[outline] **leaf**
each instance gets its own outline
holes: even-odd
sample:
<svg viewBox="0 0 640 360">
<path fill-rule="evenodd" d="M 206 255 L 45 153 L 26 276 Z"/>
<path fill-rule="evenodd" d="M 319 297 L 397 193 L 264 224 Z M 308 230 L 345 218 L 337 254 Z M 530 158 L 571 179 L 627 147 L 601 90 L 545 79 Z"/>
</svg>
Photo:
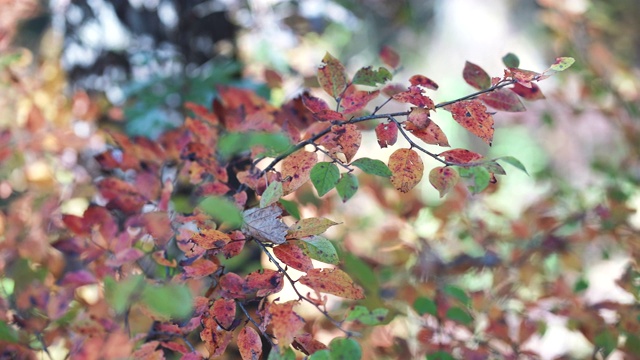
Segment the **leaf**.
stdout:
<svg viewBox="0 0 640 360">
<path fill-rule="evenodd" d="M 244 221 L 242 228 L 243 232 L 262 242 L 271 242 L 277 244 L 285 243 L 285 238 L 288 228 L 282 221 L 280 218 L 282 211 L 276 204 L 263 208 L 254 208 L 247 210 L 243 213 Z"/>
<path fill-rule="evenodd" d="M 359 286 L 355 284 L 347 274 L 341 270 L 336 268 L 330 269 L 311 269 L 306 275 L 301 277 L 298 281 L 302 284 L 307 286 L 318 292 L 327 293 L 346 298 L 357 300 L 365 298 L 363 289 Z"/>
<path fill-rule="evenodd" d="M 450 167 L 435 167 L 430 171 L 429 176 L 429 180 L 435 189 L 439 191 L 440 197 L 442 197 L 455 187 L 460 177 L 458 173 L 454 168 Z"/>
<path fill-rule="evenodd" d="M 528 88 L 532 86 L 532 81 L 537 80 L 541 80 L 544 78 L 538 73 L 533 71 L 521 69 L 514 68 L 510 68 L 509 70 L 504 73 L 510 74 L 513 79 L 517 81 L 517 83 L 523 86 Z"/>
<path fill-rule="evenodd" d="M 461 308 L 457 307 L 452 307 L 447 310 L 445 317 L 448 319 L 450 319 L 465 325 L 467 325 L 473 322 L 473 318 L 468 312 Z"/>
<path fill-rule="evenodd" d="M 237 343 L 240 354 L 243 360 L 259 360 L 261 356 L 262 352 L 262 342 L 257 332 L 252 328 L 246 325 L 239 333 L 237 337 Z"/>
<path fill-rule="evenodd" d="M 445 109 L 451 112 L 454 119 L 457 122 L 466 129 L 483 140 L 488 144 L 491 145 L 493 137 L 494 131 L 493 127 L 494 123 L 492 116 L 488 113 L 486 108 L 482 103 L 477 100 L 465 100 L 446 106 Z"/>
<path fill-rule="evenodd" d="M 336 191 L 337 189 L 338 194 L 342 200 L 344 202 L 348 201 L 357 192 L 359 184 L 356 176 L 350 173 L 343 173 L 340 180 L 336 186 Z"/>
<path fill-rule="evenodd" d="M 311 170 L 317 162 L 317 157 L 316 153 L 303 150 L 300 150 L 288 156 L 283 160 L 281 172 L 283 180 L 283 189 L 285 195 L 293 192 L 309 180 Z"/>
<path fill-rule="evenodd" d="M 275 181 L 269 184 L 269 185 L 262 194 L 260 200 L 260 207 L 263 208 L 271 205 L 277 202 L 283 195 L 283 187 L 281 182 Z"/>
<path fill-rule="evenodd" d="M 605 359 L 615 350 L 618 344 L 618 336 L 609 330 L 604 330 L 604 331 L 596 335 L 593 340 L 594 344 L 602 350 L 602 353 Z"/>
<path fill-rule="evenodd" d="M 145 286 L 142 292 L 142 301 L 149 309 L 162 316 L 170 318 L 183 318 L 191 314 L 193 299 L 191 292 L 186 285 L 178 284 L 165 284 L 160 286 L 154 285 L 149 285 Z"/>
<path fill-rule="evenodd" d="M 242 223 L 242 214 L 234 203 L 222 197 L 213 196 L 204 198 L 200 203 L 199 206 L 202 210 L 213 218 L 218 221 L 226 223 L 232 228 L 238 228 Z"/>
<path fill-rule="evenodd" d="M 220 325 L 226 329 L 229 329 L 232 325 L 236 317 L 236 302 L 231 299 L 218 298 L 214 302 L 209 311 L 210 313 Z"/>
<path fill-rule="evenodd" d="M 481 166 L 474 166 L 472 167 L 459 167 L 458 170 L 460 177 L 470 180 L 471 184 L 467 186 L 471 192 L 475 194 L 482 192 L 489 184 L 491 180 L 491 175 L 488 170 Z"/>
<path fill-rule="evenodd" d="M 246 289 L 245 279 L 238 275 L 234 273 L 228 272 L 220 277 L 219 284 L 222 291 L 222 296 L 234 299 L 245 298 L 246 296 L 245 287 Z"/>
<path fill-rule="evenodd" d="M 398 128 L 395 122 L 390 122 L 386 123 L 381 123 L 376 126 L 375 131 L 378 143 L 381 148 L 385 148 L 391 146 L 395 144 L 397 140 Z"/>
<path fill-rule="evenodd" d="M 334 338 L 329 344 L 331 355 L 331 360 L 345 360 L 362 359 L 362 351 L 361 347 L 357 341 L 352 338 Z"/>
<path fill-rule="evenodd" d="M 274 247 L 273 251 L 275 256 L 285 264 L 295 269 L 304 272 L 314 268 L 311 259 L 302 248 L 297 245 L 295 241 L 289 241 L 278 246 Z"/>
<path fill-rule="evenodd" d="M 312 96 L 306 92 L 301 96 L 304 106 L 313 113 L 317 113 L 324 110 L 330 110 L 328 104 L 323 100 L 319 98 Z"/>
<path fill-rule="evenodd" d="M 18 341 L 18 334 L 16 330 L 12 327 L 8 325 L 5 321 L 0 321 L 0 342 L 17 343 Z"/>
<path fill-rule="evenodd" d="M 383 46 L 380 51 L 379 54 L 381 61 L 392 68 L 397 68 L 400 62 L 400 58 L 399 56 L 391 47 L 387 46 Z"/>
<path fill-rule="evenodd" d="M 267 359 L 268 360 L 296 360 L 296 356 L 294 351 L 290 348 L 286 348 L 286 350 L 282 351 L 281 349 L 280 351 L 276 348 L 272 348 Z"/>
<path fill-rule="evenodd" d="M 280 199 L 279 202 L 287 213 L 296 219 L 300 220 L 301 216 L 299 210 L 296 202 L 283 199 Z"/>
<path fill-rule="evenodd" d="M 536 100 L 545 99 L 544 95 L 541 91 L 537 84 L 531 83 L 531 87 L 526 87 L 520 84 L 521 83 L 516 83 L 513 88 L 509 89 L 514 92 L 521 97 L 527 100 L 533 101 Z"/>
<path fill-rule="evenodd" d="M 132 275 L 121 281 L 117 281 L 113 278 L 109 276 L 104 278 L 104 284 L 105 298 L 110 305 L 114 309 L 116 313 L 121 314 L 130 306 L 134 294 L 139 293 L 144 288 L 145 284 L 143 277 L 140 275 Z"/>
<path fill-rule="evenodd" d="M 385 177 L 389 177 L 393 175 L 391 171 L 381 160 L 368 158 L 359 158 L 350 164 L 360 169 L 364 172 L 373 175 Z"/>
<path fill-rule="evenodd" d="M 221 136 L 217 144 L 217 148 L 218 152 L 222 158 L 227 159 L 239 153 L 251 150 L 252 147 L 261 146 L 267 149 L 270 154 L 278 154 L 288 149 L 292 145 L 289 139 L 285 134 L 279 133 L 253 132 L 235 132 L 233 133 L 227 133 Z"/>
<path fill-rule="evenodd" d="M 511 53 L 507 53 L 506 55 L 502 57 L 502 60 L 505 66 L 509 68 L 518 68 L 520 63 L 519 59 L 515 54 Z"/>
<path fill-rule="evenodd" d="M 529 175 L 525 167 L 519 160 L 512 156 L 505 156 L 494 159 L 496 161 L 503 161 L 517 168 L 522 171 L 526 174 Z"/>
<path fill-rule="evenodd" d="M 427 355 L 426 359 L 429 360 L 455 360 L 456 358 L 449 353 L 450 352 L 442 351 L 437 351 Z"/>
<path fill-rule="evenodd" d="M 300 220 L 294 224 L 289 227 L 286 237 L 289 239 L 298 239 L 314 235 L 318 235 L 324 233 L 329 227 L 339 224 L 337 223 L 325 218 L 308 218 Z"/>
<path fill-rule="evenodd" d="M 314 352 L 310 357 L 309 355 L 308 360 L 331 360 L 333 359 L 330 351 L 331 350 L 325 349 Z"/>
<path fill-rule="evenodd" d="M 527 111 L 517 95 L 512 91 L 508 89 L 498 89 L 491 92 L 480 95 L 478 99 L 479 99 L 487 105 L 497 110 L 505 111 L 510 112 L 520 112 Z"/>
<path fill-rule="evenodd" d="M 368 325 L 370 326 L 377 325 L 383 322 L 389 311 L 388 309 L 382 308 L 378 308 L 370 311 L 364 306 L 360 305 L 356 305 L 349 313 L 345 319 L 345 321 L 355 321 L 363 325 Z"/>
<path fill-rule="evenodd" d="M 352 82 L 354 84 L 370 86 L 378 86 L 378 84 L 383 84 L 392 79 L 392 74 L 387 69 L 383 67 L 379 67 L 378 70 L 375 70 L 370 66 L 364 67 L 358 70 L 354 76 Z"/>
<path fill-rule="evenodd" d="M 565 70 L 575 63 L 575 59 L 571 57 L 557 57 L 555 62 L 551 65 L 549 69 L 558 72 L 564 71 Z"/>
<path fill-rule="evenodd" d="M 298 244 L 305 252 L 308 256 L 315 260 L 325 263 L 336 265 L 340 262 L 335 248 L 332 243 L 323 237 L 319 236 L 311 236 L 300 239 L 302 240 Z"/>
<path fill-rule="evenodd" d="M 477 65 L 467 61 L 463 70 L 463 77 L 466 82 L 473 87 L 480 90 L 488 89 L 491 85 L 491 78 L 482 68 Z"/>
<path fill-rule="evenodd" d="M 344 66 L 335 58 L 331 54 L 327 52 L 322 60 L 322 64 L 319 68 L 318 75 L 318 79 L 319 83 L 324 90 L 335 99 L 340 97 L 347 86 L 347 81 L 346 72 Z"/>
<path fill-rule="evenodd" d="M 451 285 L 446 285 L 443 289 L 444 293 L 456 299 L 466 306 L 470 306 L 471 300 L 464 290 L 458 287 Z"/>
<path fill-rule="evenodd" d="M 255 294 L 255 297 L 261 298 L 278 292 L 282 290 L 284 284 L 283 279 L 283 274 L 277 271 L 269 269 L 264 269 L 255 271 L 247 275 L 245 279 L 244 291 L 248 294 Z"/>
<path fill-rule="evenodd" d="M 310 177 L 312 182 L 318 193 L 319 198 L 323 196 L 336 186 L 339 181 L 340 177 L 340 172 L 338 168 L 334 163 L 324 162 L 320 162 L 315 165 L 312 169 L 310 173 Z"/>
<path fill-rule="evenodd" d="M 362 139 L 362 135 L 355 124 L 346 124 L 341 126 L 336 125 L 332 127 L 332 132 L 334 139 L 337 143 L 340 148 L 340 150 L 345 156 L 347 162 L 350 162 L 356 154 L 359 149 Z"/>
<path fill-rule="evenodd" d="M 409 90 L 393 95 L 392 98 L 397 101 L 404 103 L 410 103 L 419 107 L 430 109 L 434 109 L 435 106 L 432 99 L 422 94 L 422 90 L 417 86 L 410 86 Z"/>
<path fill-rule="evenodd" d="M 423 128 L 419 128 L 415 126 L 413 122 L 405 122 L 404 125 L 405 129 L 415 136 L 420 139 L 427 144 L 448 147 L 450 146 L 448 140 L 446 136 L 439 126 L 434 122 L 429 119 L 427 125 Z"/>
<path fill-rule="evenodd" d="M 326 122 L 335 121 L 344 121 L 345 119 L 344 114 L 330 109 L 325 109 L 327 110 L 323 110 L 316 112 L 318 113 L 314 113 L 314 118 L 315 118 L 320 121 L 328 121 Z"/>
<path fill-rule="evenodd" d="M 271 324 L 273 329 L 273 333 L 278 341 L 278 347 L 282 351 L 288 347 L 292 342 L 294 338 L 304 327 L 304 319 L 294 312 L 293 308 L 297 303 L 297 301 L 289 301 L 284 303 L 271 303 L 266 310 L 268 320 Z"/>
<path fill-rule="evenodd" d="M 433 90 L 437 90 L 439 85 L 432 80 L 422 75 L 413 75 L 409 80 L 412 86 L 421 86 L 425 88 Z"/>
<path fill-rule="evenodd" d="M 486 162 L 481 165 L 491 173 L 493 174 L 506 175 L 506 171 L 504 169 L 501 165 L 494 161 L 488 161 L 490 162 Z"/>
<path fill-rule="evenodd" d="M 483 156 L 477 153 L 464 149 L 457 148 L 453 149 L 438 154 L 438 156 L 443 157 L 445 161 L 449 162 L 454 163 L 464 164 L 474 162 L 483 158 Z"/>
<path fill-rule="evenodd" d="M 398 190 L 405 193 L 409 191 L 419 183 L 423 176 L 424 166 L 422 161 L 417 152 L 411 149 L 398 149 L 390 156 L 388 166 L 393 174 L 390 180 L 394 187 Z"/>
<path fill-rule="evenodd" d="M 222 248 L 232 239 L 226 234 L 217 230 L 211 229 L 203 229 L 197 233 L 193 234 L 190 240 L 196 244 L 207 250 L 214 249 Z"/>
<path fill-rule="evenodd" d="M 419 129 L 423 129 L 427 127 L 431 123 L 430 114 L 430 110 L 428 109 L 416 107 L 412 107 L 410 112 L 407 118 L 407 121 L 413 124 L 415 128 Z"/>
<path fill-rule="evenodd" d="M 312 335 L 308 333 L 304 333 L 295 337 L 295 339 L 292 345 L 295 349 L 299 350 L 305 354 L 308 355 L 314 354 L 323 350 L 327 349 L 326 345 L 319 341 L 314 339 Z"/>
<path fill-rule="evenodd" d="M 436 303 L 432 300 L 428 298 L 424 297 L 419 297 L 413 302 L 413 307 L 419 315 L 429 314 L 437 316 L 437 307 Z"/>
<path fill-rule="evenodd" d="M 184 266 L 183 269 L 184 273 L 182 275 L 183 279 L 195 279 L 204 277 L 209 275 L 213 273 L 219 268 L 218 264 L 203 258 L 195 260 L 191 265 Z"/>
<path fill-rule="evenodd" d="M 380 90 L 370 92 L 366 91 L 356 91 L 346 94 L 340 104 L 343 108 L 343 112 L 345 115 L 353 113 L 361 110 L 366 107 L 368 103 L 378 97 Z"/>
</svg>

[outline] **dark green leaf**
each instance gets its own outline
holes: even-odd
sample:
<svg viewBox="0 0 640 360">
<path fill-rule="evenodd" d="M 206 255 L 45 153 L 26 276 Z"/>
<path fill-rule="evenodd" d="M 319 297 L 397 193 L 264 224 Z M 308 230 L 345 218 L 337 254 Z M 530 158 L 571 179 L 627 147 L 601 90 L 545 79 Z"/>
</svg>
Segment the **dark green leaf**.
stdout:
<svg viewBox="0 0 640 360">
<path fill-rule="evenodd" d="M 351 310 L 345 319 L 347 321 L 356 321 L 364 325 L 377 325 L 383 322 L 385 318 L 388 313 L 388 309 L 383 308 L 379 308 L 369 311 L 365 306 L 357 305 Z"/>
<path fill-rule="evenodd" d="M 418 297 L 414 302 L 413 306 L 416 311 L 420 316 L 427 313 L 433 315 L 437 315 L 437 306 L 434 301 L 428 298 L 424 297 Z"/>
<path fill-rule="evenodd" d="M 299 220 L 301 219 L 301 215 L 299 210 L 298 207 L 298 203 L 294 201 L 284 200 L 286 199 L 280 199 L 279 202 L 287 213 L 296 219 Z"/>
<path fill-rule="evenodd" d="M 163 285 L 149 285 L 145 286 L 142 295 L 142 300 L 146 306 L 153 311 L 163 316 L 171 318 L 182 318 L 188 316 L 192 311 L 192 305 L 193 301 L 191 292 L 186 285 L 178 284 L 165 284 Z"/>
<path fill-rule="evenodd" d="M 362 355 L 362 351 L 360 346 L 358 342 L 352 338 L 335 338 L 330 342 L 329 347 L 331 351 L 332 359 L 337 360 L 352 360 L 361 359 Z"/>
<path fill-rule="evenodd" d="M 445 351 L 438 351 L 427 355 L 426 359 L 429 360 L 455 360 L 455 358 L 449 353 Z"/>
<path fill-rule="evenodd" d="M 511 68 L 518 68 L 520 63 L 519 59 L 516 55 L 512 53 L 509 53 L 502 57 L 502 60 L 505 66 Z"/>
<path fill-rule="evenodd" d="M 589 284 L 588 280 L 584 278 L 581 278 L 574 284 L 573 291 L 576 293 L 582 292 L 586 290 L 589 286 Z"/>
<path fill-rule="evenodd" d="M 357 71 L 353 79 L 353 84 L 365 85 L 370 86 L 378 86 L 378 84 L 383 84 L 392 79 L 392 74 L 385 67 L 379 67 L 377 71 L 370 67 L 364 67 Z"/>
<path fill-rule="evenodd" d="M 605 330 L 595 336 L 594 340 L 594 344 L 599 347 L 602 351 L 605 358 L 609 355 L 616 349 L 618 342 L 618 337 L 608 330 Z"/>
<path fill-rule="evenodd" d="M 469 298 L 464 290 L 458 287 L 451 285 L 446 285 L 443 290 L 446 294 L 456 299 L 462 303 L 463 304 L 467 306 L 470 304 L 470 298 Z"/>
<path fill-rule="evenodd" d="M 199 206 L 209 215 L 218 221 L 227 223 L 231 228 L 237 228 L 241 226 L 243 222 L 242 214 L 235 204 L 223 197 L 212 196 L 206 198 L 200 202 Z"/>
<path fill-rule="evenodd" d="M 310 173 L 310 177 L 312 182 L 318 193 L 319 198 L 323 196 L 336 186 L 340 178 L 340 173 L 338 167 L 334 163 L 324 162 L 320 162 L 315 165 L 312 169 Z"/>
<path fill-rule="evenodd" d="M 522 171 L 526 174 L 529 175 L 525 167 L 519 160 L 512 156 L 504 156 L 495 159 L 493 160 L 500 160 L 505 162 L 517 168 Z"/>
<path fill-rule="evenodd" d="M 357 167 L 366 173 L 379 176 L 385 177 L 389 177 L 393 175 L 393 174 L 386 164 L 380 160 L 367 158 L 359 158 L 350 164 Z"/>
<path fill-rule="evenodd" d="M 336 186 L 336 189 L 339 195 L 343 202 L 347 201 L 357 192 L 359 184 L 357 177 L 350 173 L 343 173 L 340 180 Z"/>
<path fill-rule="evenodd" d="M 265 147 L 266 151 L 266 155 L 276 155 L 283 152 L 288 149 L 291 145 L 288 137 L 281 133 L 247 132 L 249 133 L 228 133 L 221 136 L 218 143 L 218 153 L 224 158 L 228 158 L 238 153 L 249 151 L 252 147 L 260 145 Z"/>
<path fill-rule="evenodd" d="M 4 321 L 0 321 L 0 341 L 5 342 L 14 343 L 18 342 L 18 334 L 16 330 L 5 322 Z"/>
<path fill-rule="evenodd" d="M 457 307 L 452 307 L 447 310 L 446 314 L 446 318 L 460 323 L 466 325 L 471 324 L 469 323 L 473 322 L 473 318 L 468 312 L 461 308 Z"/>
</svg>

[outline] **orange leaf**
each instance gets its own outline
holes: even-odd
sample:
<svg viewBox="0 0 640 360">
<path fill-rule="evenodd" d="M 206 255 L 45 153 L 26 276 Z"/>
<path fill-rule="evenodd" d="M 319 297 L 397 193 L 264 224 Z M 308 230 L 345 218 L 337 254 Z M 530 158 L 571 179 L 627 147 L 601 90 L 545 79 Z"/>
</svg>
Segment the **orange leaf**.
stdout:
<svg viewBox="0 0 640 360">
<path fill-rule="evenodd" d="M 381 148 L 385 148 L 391 146 L 395 144 L 397 140 L 398 128 L 395 122 L 390 122 L 386 123 L 381 123 L 376 126 L 375 131 L 378 143 Z"/>
<path fill-rule="evenodd" d="M 480 102 L 476 100 L 465 100 L 446 106 L 445 109 L 451 112 L 454 119 L 457 122 L 470 132 L 484 140 L 487 144 L 491 145 L 494 132 L 494 121 L 490 113 L 488 113 L 486 107 Z"/>
<path fill-rule="evenodd" d="M 209 311 L 210 315 L 224 328 L 229 329 L 233 323 L 236 317 L 236 305 L 235 301 L 231 299 L 227 299 L 219 298 L 213 304 Z"/>
<path fill-rule="evenodd" d="M 448 140 L 446 136 L 439 126 L 428 118 L 428 122 L 424 128 L 419 128 L 411 122 L 405 122 L 404 125 L 405 129 L 409 131 L 414 135 L 426 143 L 432 145 L 436 145 L 446 147 L 450 146 Z"/>
<path fill-rule="evenodd" d="M 433 90 L 437 90 L 439 86 L 432 80 L 422 75 L 413 75 L 409 80 L 412 86 L 420 86 Z"/>
<path fill-rule="evenodd" d="M 372 100 L 378 97 L 379 93 L 379 90 L 370 92 L 366 91 L 355 91 L 346 95 L 341 102 L 343 109 L 344 114 L 350 114 L 358 111 L 362 109 Z"/>
<path fill-rule="evenodd" d="M 452 189 L 456 185 L 460 178 L 459 174 L 454 168 L 450 167 L 434 167 L 430 172 L 429 176 L 429 180 L 435 189 L 439 191 L 441 198 Z"/>
<path fill-rule="evenodd" d="M 224 247 L 230 240 L 229 236 L 226 234 L 217 230 L 211 229 L 204 229 L 199 232 L 200 233 L 196 233 L 191 237 L 191 241 L 205 249 L 209 250 L 212 249 L 216 249 Z"/>
<path fill-rule="evenodd" d="M 444 157 L 444 160 L 451 163 L 465 164 L 466 163 L 474 162 L 483 158 L 483 156 L 477 153 L 465 149 L 458 148 L 452 149 L 438 154 L 438 156 Z"/>
<path fill-rule="evenodd" d="M 392 98 L 397 101 L 404 103 L 410 103 L 419 107 L 430 109 L 434 109 L 435 106 L 432 99 L 422 94 L 422 90 L 417 86 L 410 86 L 409 90 L 393 95 Z"/>
<path fill-rule="evenodd" d="M 292 241 L 284 243 L 278 246 L 273 249 L 274 255 L 284 263 L 289 266 L 297 270 L 305 272 L 313 268 L 313 265 L 310 257 L 306 255 L 302 248 L 298 246 Z"/>
<path fill-rule="evenodd" d="M 327 52 L 322 60 L 322 64 L 319 68 L 318 75 L 317 75 L 319 83 L 326 92 L 334 98 L 339 98 L 347 86 L 347 80 L 345 68 L 338 59 L 334 58 L 331 54 Z"/>
<path fill-rule="evenodd" d="M 338 268 L 330 269 L 325 268 L 323 269 L 312 269 L 307 272 L 307 275 L 303 276 L 299 279 L 299 282 L 319 292 L 327 293 L 346 298 L 357 300 L 365 298 L 363 289 L 354 283 L 352 279 L 344 272 Z"/>
<path fill-rule="evenodd" d="M 213 273 L 217 270 L 219 266 L 215 263 L 209 260 L 203 258 L 199 258 L 190 265 L 182 267 L 184 272 L 182 275 L 183 279 L 187 279 L 190 278 L 195 279 L 207 276 Z"/>
<path fill-rule="evenodd" d="M 273 333 L 278 341 L 278 345 L 281 350 L 286 349 L 291 343 L 296 335 L 301 331 L 304 326 L 304 319 L 293 311 L 293 307 L 297 304 L 297 301 L 290 301 L 278 304 L 276 303 L 270 303 L 265 310 L 265 322 L 272 323 Z"/>
<path fill-rule="evenodd" d="M 300 150 L 283 159 L 281 172 L 283 180 L 283 189 L 284 195 L 291 193 L 308 181 L 310 177 L 310 171 L 317 162 L 317 154 L 303 150 Z"/>
<path fill-rule="evenodd" d="M 424 166 L 422 160 L 416 151 L 409 149 L 398 149 L 390 156 L 388 164 L 389 169 L 392 171 L 391 182 L 397 190 L 405 193 L 412 189 L 415 185 L 419 183 L 423 176 Z"/>
<path fill-rule="evenodd" d="M 337 223 L 325 218 L 309 218 L 305 219 L 302 219 L 290 226 L 286 237 L 290 239 L 298 239 L 309 236 L 323 234 L 329 227 L 339 224 Z"/>
<path fill-rule="evenodd" d="M 260 337 L 256 331 L 252 328 L 248 326 L 245 326 L 238 335 L 237 339 L 237 343 L 239 350 L 241 356 L 243 360 L 259 360 L 262 352 L 262 343 Z"/>
</svg>

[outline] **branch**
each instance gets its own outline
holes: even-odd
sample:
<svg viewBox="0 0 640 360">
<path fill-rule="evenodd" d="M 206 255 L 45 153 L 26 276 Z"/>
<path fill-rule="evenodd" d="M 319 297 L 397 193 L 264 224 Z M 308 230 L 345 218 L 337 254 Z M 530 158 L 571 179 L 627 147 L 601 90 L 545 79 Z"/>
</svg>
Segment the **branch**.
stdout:
<svg viewBox="0 0 640 360">
<path fill-rule="evenodd" d="M 264 331 L 262 329 L 259 325 L 250 315 L 240 300 L 235 302 L 242 311 L 250 322 L 256 327 L 267 341 L 268 341 L 272 348 L 275 348 L 276 346 L 273 342 L 270 335 L 268 334 Z"/>
<path fill-rule="evenodd" d="M 401 125 L 394 117 L 390 116 L 389 115 L 389 120 L 394 122 L 397 126 L 398 129 L 405 139 L 408 141 L 412 148 L 415 148 L 435 159 L 440 162 L 448 166 L 451 165 L 456 165 L 439 158 L 438 155 L 431 152 L 423 148 L 418 145 L 412 140 L 410 139 Z"/>
<path fill-rule="evenodd" d="M 479 91 L 457 99 L 440 103 L 435 105 L 435 109 L 440 108 L 462 101 L 476 98 L 480 95 L 494 91 L 502 88 L 516 83 L 516 80 L 510 79 L 512 80 L 502 80 L 489 88 Z"/>
</svg>

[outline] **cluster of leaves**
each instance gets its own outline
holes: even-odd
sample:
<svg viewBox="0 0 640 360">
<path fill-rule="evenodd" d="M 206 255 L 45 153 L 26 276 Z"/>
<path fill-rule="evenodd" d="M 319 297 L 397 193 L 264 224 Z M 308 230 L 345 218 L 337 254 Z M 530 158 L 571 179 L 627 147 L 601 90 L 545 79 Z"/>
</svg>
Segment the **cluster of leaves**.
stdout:
<svg viewBox="0 0 640 360">
<path fill-rule="evenodd" d="M 220 356 L 234 347 L 244 359 L 258 359 L 267 348 L 269 359 L 294 359 L 294 348 L 312 359 L 359 358 L 366 350 L 354 338 L 358 330 L 391 321 L 392 316 L 408 315 L 386 305 L 378 279 L 363 276 L 356 270 L 372 267 L 322 235 L 337 222 L 321 217 L 302 218 L 295 192 L 311 182 L 320 198 L 335 188 L 342 202 L 353 198 L 360 185 L 354 169 L 388 179 L 399 192 L 407 193 L 422 180 L 424 169 L 421 152 L 443 164 L 429 171 L 428 180 L 442 195 L 454 192 L 435 212 L 453 227 L 455 213 L 469 201 L 468 193 L 480 193 L 505 172 L 499 160 L 526 171 L 515 157 L 489 158 L 462 148 L 433 153 L 421 145 L 449 146 L 446 136 L 429 115 L 439 109 L 449 111 L 455 121 L 490 145 L 493 139 L 493 115 L 487 107 L 502 111 L 524 111 L 520 98 L 534 100 L 543 98 L 536 82 L 570 66 L 574 59 L 563 57 L 542 73 L 519 69 L 518 58 L 510 54 L 503 59 L 507 68 L 502 77 L 491 77 L 477 65 L 466 63 L 462 76 L 477 92 L 463 98 L 436 104 L 424 91 L 438 89 L 436 82 L 422 75 L 411 76 L 408 86 L 388 84 L 394 73 L 385 67 L 360 69 L 350 79 L 340 61 L 327 53 L 318 72 L 318 84 L 336 102 L 332 108 L 325 100 L 306 93 L 276 108 L 250 90 L 221 87 L 211 109 L 193 103 L 185 104 L 191 114 L 181 127 L 165 132 L 156 141 L 107 131 L 108 147 L 95 156 L 101 175 L 93 179 L 98 193 L 82 215 L 61 214 L 57 204 L 62 195 L 29 190 L 5 201 L 2 214 L 4 259 L 0 328 L 0 340 L 9 355 L 27 355 L 34 349 L 44 350 L 61 338 L 74 358 L 89 358 L 101 348 L 114 357 L 159 358 L 172 351 L 189 360 L 203 357 L 197 346 L 202 343 L 211 357 Z M 477 257 L 464 253 L 445 261 L 426 242 L 418 249 L 414 274 L 421 282 L 402 277 L 393 290 L 398 298 L 407 299 L 420 319 L 418 336 L 419 352 L 437 358 L 501 355 L 515 357 L 534 353 L 520 345 L 539 330 L 537 321 L 522 315 L 516 328 L 506 320 L 516 312 L 495 299 L 514 299 L 518 282 L 530 282 L 545 256 L 557 254 L 567 263 L 573 262 L 567 243 L 586 242 L 617 216 L 608 210 L 625 211 L 620 203 L 605 208 L 595 208 L 556 222 L 545 218 L 533 207 L 523 221 L 511 223 L 515 239 L 534 239 L 522 247 L 510 246 L 506 256 L 490 250 Z M 635 337 L 633 323 L 612 327 L 592 320 L 599 309 L 614 308 L 632 319 L 637 309 L 602 303 L 589 310 L 563 303 L 552 310 L 568 312 L 591 341 L 610 352 L 617 344 L 617 336 Z M 399 133 L 410 145 L 395 151 L 386 164 L 379 159 L 357 158 L 362 136 L 358 123 L 381 121 L 374 129 L 381 148 L 395 145 Z M 296 309 L 302 302 L 311 306 L 345 335 L 325 344 L 314 338 L 314 327 Z M 472 293 L 446 280 L 453 275 L 490 268 L 498 286 Z M 368 296 L 376 300 L 352 307 L 341 319 L 330 313 L 327 294 L 358 301 Z M 480 219 L 473 220 L 478 243 L 486 250 L 499 235 Z M 264 256 L 273 267 L 254 270 L 241 266 L 253 252 Z M 382 61 L 395 72 L 400 58 L 388 47 L 381 52 Z M 561 281 L 543 295 L 576 299 Z M 380 113 L 391 100 L 412 105 L 407 111 Z M 637 295 L 632 270 L 620 283 Z M 294 293 L 294 300 L 279 301 L 287 283 Z M 0 152 L 4 166 L 15 154 L 3 147 Z M 388 97 L 368 113 L 366 107 L 383 94 Z M 24 140 L 7 130 L 2 136 L 25 145 Z M 578 223 L 578 230 L 566 233 L 565 224 Z M 489 328 L 476 331 L 483 318 L 489 320 Z M 534 301 L 524 306 L 531 310 L 541 305 Z M 85 294 L 100 288 L 94 300 Z M 63 153 L 65 146 L 46 151 Z M 373 87 L 377 90 L 362 90 L 356 86 Z M 74 105 L 85 104 L 79 96 Z M 510 278 L 515 267 L 518 279 Z M 87 192 L 88 185 L 74 191 Z"/>
</svg>

